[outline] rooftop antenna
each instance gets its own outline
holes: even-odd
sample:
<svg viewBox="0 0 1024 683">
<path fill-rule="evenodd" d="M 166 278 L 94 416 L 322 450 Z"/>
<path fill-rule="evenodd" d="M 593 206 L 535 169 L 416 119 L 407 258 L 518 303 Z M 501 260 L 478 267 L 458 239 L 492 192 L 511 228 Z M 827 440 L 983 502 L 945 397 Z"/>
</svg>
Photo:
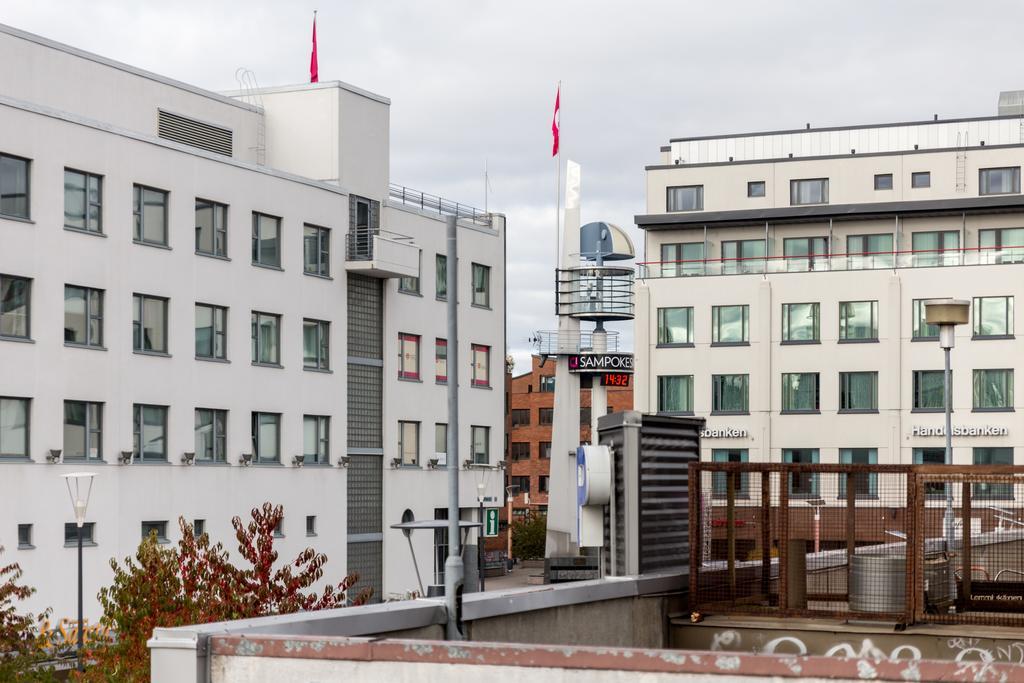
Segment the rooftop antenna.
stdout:
<svg viewBox="0 0 1024 683">
<path fill-rule="evenodd" d="M 244 102 L 258 109 L 257 132 L 257 137 L 255 146 L 248 148 L 254 151 L 257 165 L 262 166 L 266 165 L 266 144 L 265 115 L 262 96 L 259 90 L 259 86 L 254 72 L 244 67 L 239 67 L 234 74 L 239 87 L 240 99 Z"/>
</svg>

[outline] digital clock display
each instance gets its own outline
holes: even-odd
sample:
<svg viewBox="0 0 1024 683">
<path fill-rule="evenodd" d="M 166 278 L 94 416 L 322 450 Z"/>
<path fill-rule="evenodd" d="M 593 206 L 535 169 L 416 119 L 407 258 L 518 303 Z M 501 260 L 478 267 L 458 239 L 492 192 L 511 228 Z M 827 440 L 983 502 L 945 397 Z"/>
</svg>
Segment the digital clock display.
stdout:
<svg viewBox="0 0 1024 683">
<path fill-rule="evenodd" d="M 630 380 L 630 374 L 626 373 L 602 373 L 601 378 L 601 386 L 628 387 Z"/>
</svg>

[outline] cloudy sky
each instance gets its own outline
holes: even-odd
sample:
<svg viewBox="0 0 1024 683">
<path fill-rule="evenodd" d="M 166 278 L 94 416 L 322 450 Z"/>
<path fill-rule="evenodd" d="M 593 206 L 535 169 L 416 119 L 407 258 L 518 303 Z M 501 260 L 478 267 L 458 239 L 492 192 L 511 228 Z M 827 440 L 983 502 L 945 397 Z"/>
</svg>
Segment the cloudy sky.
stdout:
<svg viewBox="0 0 1024 683">
<path fill-rule="evenodd" d="M 666 2 L 441 0 L 422 2 L 387 0 L 249 0 L 242 2 L 175 0 L 163 3 L 121 0 L 0 0 L 1 22 L 212 90 L 235 89 L 234 72 L 242 65 L 254 71 L 263 86 L 307 81 L 311 15 L 318 8 L 320 79 L 346 81 L 392 98 L 392 181 L 483 208 L 485 160 L 491 176 L 490 208 L 508 215 L 509 345 L 522 370 L 533 330 L 553 328 L 554 166 L 550 156 L 550 122 L 556 82 L 563 81 L 563 152 L 583 166 L 582 221 L 603 220 L 632 227 L 632 216 L 643 211 L 643 171 L 670 137 L 793 127 L 835 125 L 995 114 L 998 90 L 1024 88 L 1024 3 L 994 0 L 975 6 L 963 2 L 921 1 Z"/>
</svg>

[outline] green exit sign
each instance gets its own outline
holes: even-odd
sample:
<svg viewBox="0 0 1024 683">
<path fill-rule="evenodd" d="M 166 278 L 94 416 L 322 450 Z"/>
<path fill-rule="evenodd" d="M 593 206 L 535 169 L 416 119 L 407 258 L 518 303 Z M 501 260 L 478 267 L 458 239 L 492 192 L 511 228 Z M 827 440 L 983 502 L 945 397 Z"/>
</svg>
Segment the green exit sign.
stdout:
<svg viewBox="0 0 1024 683">
<path fill-rule="evenodd" d="M 485 537 L 497 537 L 499 532 L 499 510 L 496 508 L 487 508 L 485 511 L 485 516 L 484 533 Z"/>
</svg>

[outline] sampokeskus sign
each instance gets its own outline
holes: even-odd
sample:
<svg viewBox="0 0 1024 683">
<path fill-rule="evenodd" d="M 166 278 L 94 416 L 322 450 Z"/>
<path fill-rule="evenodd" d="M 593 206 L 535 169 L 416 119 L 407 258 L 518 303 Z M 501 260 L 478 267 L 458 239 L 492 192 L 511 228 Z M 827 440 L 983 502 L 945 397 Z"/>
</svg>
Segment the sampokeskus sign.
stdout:
<svg viewBox="0 0 1024 683">
<path fill-rule="evenodd" d="M 632 354 L 624 353 L 588 353 L 584 354 L 568 355 L 569 371 L 573 373 L 599 373 L 612 371 L 632 373 L 634 368 L 634 359 Z"/>
</svg>

